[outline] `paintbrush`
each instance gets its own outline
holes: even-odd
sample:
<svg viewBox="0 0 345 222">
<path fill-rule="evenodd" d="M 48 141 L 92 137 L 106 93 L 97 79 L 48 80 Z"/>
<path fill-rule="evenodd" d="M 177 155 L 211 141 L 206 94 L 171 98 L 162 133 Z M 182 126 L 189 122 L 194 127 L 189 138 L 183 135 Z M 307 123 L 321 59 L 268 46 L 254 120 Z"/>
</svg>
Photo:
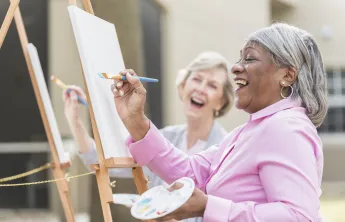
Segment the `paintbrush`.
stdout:
<svg viewBox="0 0 345 222">
<path fill-rule="evenodd" d="M 99 77 L 102 78 L 108 79 L 117 80 L 127 81 L 127 79 L 125 75 L 123 75 L 117 74 L 113 75 L 106 73 L 98 73 Z M 157 82 L 160 80 L 151 78 L 143 77 L 134 76 L 132 77 L 137 78 L 142 82 Z"/>
<path fill-rule="evenodd" d="M 69 89 L 67 85 L 65 84 L 59 79 L 53 75 L 51 76 L 51 80 L 55 83 L 61 88 L 64 90 L 67 90 L 68 95 L 70 93 L 72 89 Z M 82 99 L 78 94 L 77 96 L 78 102 L 87 107 L 88 105 L 86 101 Z"/>
</svg>

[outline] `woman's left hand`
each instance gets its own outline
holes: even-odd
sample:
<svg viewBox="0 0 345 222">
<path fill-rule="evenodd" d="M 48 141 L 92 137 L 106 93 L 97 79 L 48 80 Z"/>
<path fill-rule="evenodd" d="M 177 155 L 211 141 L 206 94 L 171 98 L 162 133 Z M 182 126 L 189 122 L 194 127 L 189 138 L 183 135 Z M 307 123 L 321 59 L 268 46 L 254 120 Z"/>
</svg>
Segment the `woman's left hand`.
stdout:
<svg viewBox="0 0 345 222">
<path fill-rule="evenodd" d="M 200 190 L 196 188 L 195 188 L 192 195 L 186 203 L 179 208 L 173 212 L 163 217 L 156 219 L 158 221 L 170 221 L 174 219 L 177 220 L 182 220 L 187 218 L 202 217 L 204 213 L 206 206 L 208 197 L 207 196 L 207 195 Z M 179 183 L 175 183 L 170 189 L 170 191 L 179 189 L 184 185 L 180 183 Z"/>
</svg>

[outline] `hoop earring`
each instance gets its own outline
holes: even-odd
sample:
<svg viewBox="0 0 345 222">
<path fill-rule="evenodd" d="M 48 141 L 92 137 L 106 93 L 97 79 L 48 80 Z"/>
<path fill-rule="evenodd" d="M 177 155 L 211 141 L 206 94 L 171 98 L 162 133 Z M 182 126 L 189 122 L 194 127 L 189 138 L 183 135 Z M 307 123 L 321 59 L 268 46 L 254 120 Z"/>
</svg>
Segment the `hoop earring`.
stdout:
<svg viewBox="0 0 345 222">
<path fill-rule="evenodd" d="M 293 87 L 290 85 L 287 86 L 290 87 L 291 91 L 290 95 L 288 96 L 284 96 L 283 93 L 283 89 L 287 87 L 281 87 L 280 94 L 282 98 L 287 99 L 285 98 L 290 98 L 292 96 L 293 92 Z"/>
</svg>

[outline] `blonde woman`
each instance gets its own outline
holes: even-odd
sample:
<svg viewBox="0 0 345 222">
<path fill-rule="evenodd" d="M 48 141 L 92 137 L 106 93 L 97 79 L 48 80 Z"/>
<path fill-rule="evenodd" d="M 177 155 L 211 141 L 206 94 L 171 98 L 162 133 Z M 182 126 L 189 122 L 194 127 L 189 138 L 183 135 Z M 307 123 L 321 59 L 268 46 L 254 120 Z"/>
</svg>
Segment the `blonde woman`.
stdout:
<svg viewBox="0 0 345 222">
<path fill-rule="evenodd" d="M 186 68 L 179 71 L 176 82 L 179 96 L 183 104 L 183 108 L 187 123 L 183 125 L 175 125 L 166 127 L 160 130 L 166 139 L 178 149 L 187 154 L 192 155 L 203 151 L 213 145 L 220 143 L 227 133 L 225 129 L 216 121 L 216 118 L 223 116 L 228 112 L 233 103 L 234 97 L 234 89 L 229 77 L 229 65 L 226 59 L 216 52 L 204 52 L 197 56 Z M 79 113 L 80 105 L 77 100 L 77 94 L 86 100 L 84 92 L 79 87 L 71 86 L 73 90 L 70 94 L 64 92 L 65 110 L 65 114 L 79 150 L 79 155 L 86 166 L 97 162 L 97 153 L 95 148 L 94 141 L 87 132 L 80 118 Z M 150 187 L 164 184 L 163 180 L 153 173 L 148 168 L 144 167 L 144 173 L 151 181 Z M 131 177 L 131 169 L 109 169 L 109 175 L 116 177 Z M 191 218 L 184 221 L 193 222 L 202 221 L 202 218 Z"/>
</svg>

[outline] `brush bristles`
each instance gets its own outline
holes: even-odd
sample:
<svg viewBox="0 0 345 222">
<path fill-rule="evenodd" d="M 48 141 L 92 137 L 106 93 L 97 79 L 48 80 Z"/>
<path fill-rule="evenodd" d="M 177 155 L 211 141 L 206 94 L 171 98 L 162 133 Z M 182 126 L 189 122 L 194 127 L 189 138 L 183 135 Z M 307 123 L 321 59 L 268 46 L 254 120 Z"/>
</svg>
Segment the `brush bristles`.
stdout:
<svg viewBox="0 0 345 222">
<path fill-rule="evenodd" d="M 53 74 L 50 79 L 54 82 L 56 82 L 57 79 L 56 78 Z"/>
<path fill-rule="evenodd" d="M 102 73 L 102 75 L 103 77 L 108 79 L 109 78 L 107 74 L 106 73 Z"/>
<path fill-rule="evenodd" d="M 60 88 L 65 89 L 67 89 L 67 87 L 64 83 L 60 82 L 62 81 L 60 80 L 53 75 L 52 74 L 51 79 L 52 81 L 57 84 Z"/>
</svg>

